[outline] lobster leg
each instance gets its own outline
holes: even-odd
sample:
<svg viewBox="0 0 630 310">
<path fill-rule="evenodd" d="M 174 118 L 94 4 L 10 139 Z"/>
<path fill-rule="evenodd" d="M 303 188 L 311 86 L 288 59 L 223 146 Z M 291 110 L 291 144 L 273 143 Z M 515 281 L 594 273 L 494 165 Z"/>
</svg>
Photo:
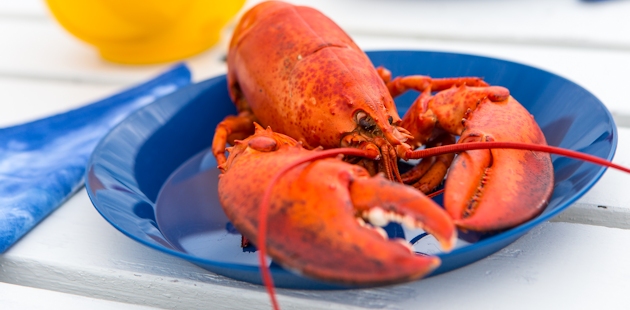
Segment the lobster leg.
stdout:
<svg viewBox="0 0 630 310">
<path fill-rule="evenodd" d="M 419 164 L 415 166 L 410 170 L 401 175 L 403 183 L 408 184 L 427 194 L 435 190 L 442 182 L 455 156 L 454 153 L 445 154 L 422 159 Z M 456 143 L 453 136 L 447 133 L 442 133 L 442 134 L 428 142 L 426 146 L 428 148 Z"/>
<path fill-rule="evenodd" d="M 465 127 L 466 120 L 482 100 L 487 99 L 493 102 L 504 102 L 509 96 L 509 92 L 506 88 L 497 86 L 483 87 L 471 87 L 463 85 L 439 92 L 433 97 L 428 96 L 426 90 L 413 104 L 403 118 L 401 126 L 407 129 L 414 137 L 413 141 L 407 141 L 413 148 L 426 143 L 430 138 L 434 136 L 436 127 L 454 135 L 461 135 Z"/>
<path fill-rule="evenodd" d="M 212 143 L 212 151 L 216 159 L 219 166 L 223 165 L 226 160 L 225 152 L 227 143 L 234 144 L 234 140 L 244 139 L 254 133 L 254 126 L 255 118 L 252 113 L 247 110 L 240 113 L 236 116 L 228 116 L 217 125 Z"/>
<path fill-rule="evenodd" d="M 463 85 L 479 87 L 490 86 L 479 77 L 436 78 L 433 78 L 429 76 L 415 75 L 401 77 L 397 77 L 392 80 L 390 71 L 382 67 L 378 67 L 377 71 L 385 83 L 392 97 L 396 97 L 409 90 L 414 90 L 422 92 L 426 89 L 430 89 L 432 91 L 439 91 L 448 89 L 454 86 L 458 86 Z"/>
</svg>

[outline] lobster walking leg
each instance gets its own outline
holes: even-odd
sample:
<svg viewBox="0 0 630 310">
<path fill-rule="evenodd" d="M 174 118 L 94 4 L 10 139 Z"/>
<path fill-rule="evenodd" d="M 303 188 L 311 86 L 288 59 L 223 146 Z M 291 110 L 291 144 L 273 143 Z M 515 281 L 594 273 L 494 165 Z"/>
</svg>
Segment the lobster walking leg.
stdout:
<svg viewBox="0 0 630 310">
<path fill-rule="evenodd" d="M 421 162 L 408 171 L 401 175 L 403 183 L 411 185 L 426 194 L 433 192 L 443 181 L 446 174 L 455 156 L 455 153 L 450 153 L 422 159 Z M 443 145 L 447 145 L 455 143 L 455 140 L 453 136 L 447 133 L 442 133 L 442 134 L 431 140 L 426 144 L 426 148 L 437 147 Z"/>
<path fill-rule="evenodd" d="M 377 70 L 378 73 L 386 84 L 389 91 L 392 97 L 396 97 L 409 90 L 415 90 L 421 92 L 427 89 L 434 91 L 439 91 L 448 89 L 454 86 L 459 86 L 463 85 L 479 87 L 490 86 L 482 78 L 476 77 L 464 77 L 442 78 L 433 78 L 429 76 L 417 75 L 413 75 L 401 77 L 397 77 L 392 80 L 392 76 L 390 71 L 383 67 L 378 67 Z"/>
<path fill-rule="evenodd" d="M 212 146 L 212 152 L 216 159 L 219 166 L 223 165 L 226 160 L 225 154 L 226 148 L 226 143 L 234 144 L 234 140 L 244 139 L 254 133 L 254 127 L 255 117 L 248 111 L 244 111 L 235 116 L 228 116 L 217 125 L 213 139 Z"/>
<path fill-rule="evenodd" d="M 435 129 L 440 129 L 454 135 L 461 135 L 465 128 L 467 119 L 474 113 L 479 103 L 486 99 L 496 103 L 504 102 L 509 96 L 509 92 L 506 88 L 497 86 L 481 87 L 471 87 L 463 85 L 439 92 L 433 97 L 420 96 L 410 108 L 403 118 L 402 122 L 402 126 L 408 130 L 414 137 L 413 141 L 408 141 L 409 144 L 413 146 L 425 144 L 435 133 Z"/>
</svg>

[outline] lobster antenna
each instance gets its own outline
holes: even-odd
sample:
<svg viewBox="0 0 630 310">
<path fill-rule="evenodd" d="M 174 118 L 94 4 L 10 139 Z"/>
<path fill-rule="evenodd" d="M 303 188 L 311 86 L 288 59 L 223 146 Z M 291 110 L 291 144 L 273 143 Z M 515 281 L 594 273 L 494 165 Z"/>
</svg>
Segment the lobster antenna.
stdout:
<svg viewBox="0 0 630 310">
<path fill-rule="evenodd" d="M 443 189 L 439 189 L 441 190 L 437 190 L 431 193 L 425 195 L 429 198 L 433 198 L 443 193 L 444 193 L 445 190 Z"/>
<path fill-rule="evenodd" d="M 487 142 L 473 142 L 454 144 L 413 151 L 407 151 L 406 155 L 408 159 L 417 159 L 451 153 L 455 153 L 472 150 L 491 149 L 512 149 L 525 150 L 555 154 L 596 164 L 603 166 L 617 169 L 625 172 L 630 173 L 630 169 L 626 167 L 616 164 L 602 158 L 580 152 L 552 146 L 529 143 L 489 141 Z"/>
<path fill-rule="evenodd" d="M 299 159 L 285 166 L 274 175 L 266 188 L 260 205 L 259 216 L 259 227 L 258 236 L 256 244 L 258 248 L 258 255 L 262 280 L 270 297 L 273 309 L 280 310 L 276 297 L 273 281 L 269 268 L 266 263 L 266 245 L 267 221 L 270 205 L 271 192 L 274 185 L 278 182 L 280 178 L 290 170 L 304 163 L 320 159 L 332 157 L 340 155 L 347 155 L 378 159 L 379 155 L 369 151 L 353 148 L 338 148 L 315 152 L 305 157 Z"/>
</svg>

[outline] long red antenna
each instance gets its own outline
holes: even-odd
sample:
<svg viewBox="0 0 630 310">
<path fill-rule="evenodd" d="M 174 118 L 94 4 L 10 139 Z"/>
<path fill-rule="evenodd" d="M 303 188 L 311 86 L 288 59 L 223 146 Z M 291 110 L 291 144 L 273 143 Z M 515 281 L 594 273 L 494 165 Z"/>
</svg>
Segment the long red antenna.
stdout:
<svg viewBox="0 0 630 310">
<path fill-rule="evenodd" d="M 277 301 L 272 277 L 269 268 L 266 263 L 266 243 L 267 221 L 270 205 L 271 192 L 274 186 L 282 176 L 290 170 L 304 163 L 320 159 L 327 158 L 339 155 L 347 155 L 364 157 L 368 158 L 377 159 L 378 155 L 368 151 L 354 148 L 339 148 L 315 152 L 305 157 L 299 159 L 284 167 L 273 176 L 266 188 L 260 205 L 259 216 L 259 228 L 257 241 L 258 255 L 261 272 L 262 281 L 265 286 L 270 297 L 273 309 L 278 310 L 280 309 Z"/>
<path fill-rule="evenodd" d="M 454 153 L 472 150 L 489 149 L 515 149 L 549 153 L 563 156 L 597 164 L 602 166 L 614 168 L 625 172 L 630 173 L 630 169 L 613 163 L 602 158 L 576 151 L 565 149 L 558 147 L 543 145 L 529 143 L 509 142 L 499 142 L 493 141 L 491 142 L 477 142 L 461 143 L 435 147 L 427 149 L 412 151 L 408 151 L 406 154 L 409 159 L 416 159 L 428 157 L 450 153 Z"/>
<path fill-rule="evenodd" d="M 443 193 L 444 193 L 444 189 L 439 189 L 441 190 L 437 190 L 434 192 L 427 194 L 425 195 L 429 198 L 433 198 Z"/>
</svg>

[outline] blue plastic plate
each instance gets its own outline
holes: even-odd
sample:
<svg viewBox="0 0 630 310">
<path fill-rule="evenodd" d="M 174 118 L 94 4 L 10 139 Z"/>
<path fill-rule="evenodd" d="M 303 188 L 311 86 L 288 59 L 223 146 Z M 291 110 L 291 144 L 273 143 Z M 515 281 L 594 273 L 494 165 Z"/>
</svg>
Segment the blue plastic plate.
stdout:
<svg viewBox="0 0 630 310">
<path fill-rule="evenodd" d="M 218 171 L 214 160 L 207 150 L 211 143 L 215 126 L 227 115 L 235 113 L 235 109 L 228 96 L 225 76 L 220 76 L 182 89 L 149 105 L 130 116 L 106 136 L 97 147 L 89 162 L 86 179 L 88 193 L 97 210 L 116 228 L 131 238 L 145 245 L 187 260 L 215 273 L 253 283 L 261 283 L 256 254 L 240 247 L 240 238 L 228 222 L 219 205 L 216 192 Z M 397 51 L 368 52 L 375 65 L 388 67 L 395 75 L 423 74 L 438 77 L 461 76 L 481 76 L 491 84 L 505 86 L 535 117 L 545 134 L 549 144 L 584 152 L 612 160 L 617 142 L 616 127 L 610 114 L 601 102 L 586 90 L 572 82 L 548 72 L 520 64 L 491 58 L 439 52 Z M 470 264 L 503 248 L 537 225 L 548 220 L 566 208 L 593 186 L 606 169 L 574 160 L 552 156 L 556 181 L 554 193 L 546 210 L 539 216 L 515 228 L 490 236 L 471 236 L 450 254 L 438 254 L 444 263 L 433 274 L 438 274 Z M 297 276 L 273 264 L 272 271 L 277 287 L 303 289 L 328 289 L 341 287 Z M 400 114 L 404 113 L 416 95 L 408 94 L 396 100 Z M 392 228 L 389 233 L 404 234 L 407 239 L 418 238 L 413 234 Z"/>
</svg>

